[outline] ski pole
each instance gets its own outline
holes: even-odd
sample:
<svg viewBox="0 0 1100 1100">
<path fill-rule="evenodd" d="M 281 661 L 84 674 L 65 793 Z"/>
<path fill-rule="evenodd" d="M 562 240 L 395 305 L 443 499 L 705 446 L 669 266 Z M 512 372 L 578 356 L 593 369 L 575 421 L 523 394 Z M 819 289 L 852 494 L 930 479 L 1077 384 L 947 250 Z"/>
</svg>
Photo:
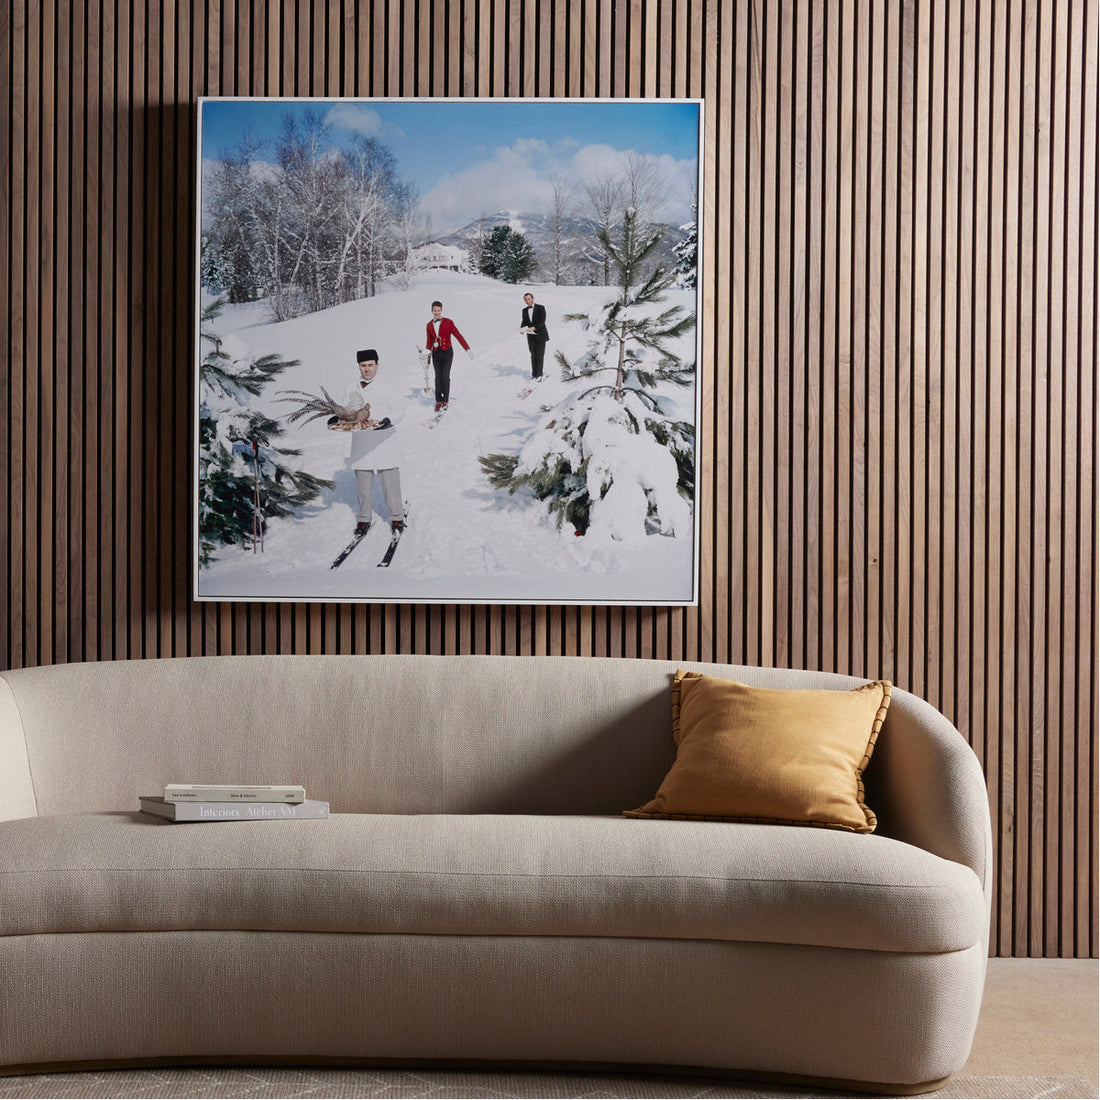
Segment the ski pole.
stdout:
<svg viewBox="0 0 1100 1100">
<path fill-rule="evenodd" d="M 256 551 L 257 540 L 260 546 L 260 552 L 263 552 L 263 526 L 260 502 L 258 463 L 258 444 L 253 437 L 252 442 L 254 454 L 254 501 L 253 534 L 254 538 L 253 547 L 254 555 Z"/>
</svg>

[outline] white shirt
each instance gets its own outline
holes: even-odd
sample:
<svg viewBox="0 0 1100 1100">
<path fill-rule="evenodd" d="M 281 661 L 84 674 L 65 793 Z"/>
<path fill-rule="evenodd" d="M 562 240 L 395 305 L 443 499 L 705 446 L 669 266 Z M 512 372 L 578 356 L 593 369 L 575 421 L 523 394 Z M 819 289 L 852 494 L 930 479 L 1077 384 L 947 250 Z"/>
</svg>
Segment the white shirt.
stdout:
<svg viewBox="0 0 1100 1100">
<path fill-rule="evenodd" d="M 399 467 L 401 463 L 401 453 L 397 437 L 396 428 L 392 426 L 384 429 L 362 429 L 351 432 L 350 464 L 353 469 L 367 469 L 378 470 Z M 365 403 L 370 403 L 370 418 L 378 422 L 388 417 L 394 426 L 404 418 L 405 412 L 404 404 L 395 397 L 394 392 L 376 379 L 364 385 L 361 380 L 354 383 L 348 390 L 344 404 L 352 408 L 360 408 Z"/>
</svg>

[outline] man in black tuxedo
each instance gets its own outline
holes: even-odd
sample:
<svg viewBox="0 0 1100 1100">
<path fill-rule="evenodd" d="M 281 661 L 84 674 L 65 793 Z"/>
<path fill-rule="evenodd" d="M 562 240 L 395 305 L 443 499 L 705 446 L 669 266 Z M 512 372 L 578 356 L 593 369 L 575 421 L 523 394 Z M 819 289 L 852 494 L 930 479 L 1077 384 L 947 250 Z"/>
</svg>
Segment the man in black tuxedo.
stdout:
<svg viewBox="0 0 1100 1100">
<path fill-rule="evenodd" d="M 531 358 L 532 378 L 538 380 L 542 378 L 545 350 L 549 337 L 545 322 L 546 318 L 545 307 L 535 303 L 533 295 L 529 292 L 524 295 L 525 306 L 522 313 L 521 331 L 526 332 Z"/>
</svg>

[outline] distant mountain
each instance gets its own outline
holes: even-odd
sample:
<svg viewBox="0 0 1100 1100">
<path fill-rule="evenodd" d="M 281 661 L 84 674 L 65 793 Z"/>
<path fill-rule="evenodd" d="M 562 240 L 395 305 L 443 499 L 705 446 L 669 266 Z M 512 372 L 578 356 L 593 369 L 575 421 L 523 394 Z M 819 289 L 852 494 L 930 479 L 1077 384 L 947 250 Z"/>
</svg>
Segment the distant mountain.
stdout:
<svg viewBox="0 0 1100 1100">
<path fill-rule="evenodd" d="M 440 243 L 457 244 L 468 247 L 481 237 L 489 235 L 495 227 L 504 225 L 524 234 L 537 250 L 548 242 L 551 235 L 549 218 L 545 215 L 507 211 L 500 211 L 476 220 L 439 238 Z M 595 222 L 586 218 L 573 218 L 566 221 L 566 232 L 578 235 L 594 235 L 597 227 Z"/>
<path fill-rule="evenodd" d="M 436 239 L 439 243 L 464 247 L 474 254 L 479 241 L 488 237 L 496 227 L 504 225 L 526 236 L 543 264 L 551 249 L 552 239 L 550 220 L 547 215 L 512 211 L 500 211 L 483 217 Z M 581 268 L 595 268 L 591 261 L 583 258 L 595 243 L 598 226 L 593 219 L 582 217 L 566 219 L 564 227 L 566 235 L 578 252 L 577 265 Z M 667 264 L 675 265 L 674 247 L 687 236 L 678 226 L 665 225 L 666 233 L 657 251 L 657 258 Z M 577 281 L 590 281 L 586 278 Z"/>
</svg>

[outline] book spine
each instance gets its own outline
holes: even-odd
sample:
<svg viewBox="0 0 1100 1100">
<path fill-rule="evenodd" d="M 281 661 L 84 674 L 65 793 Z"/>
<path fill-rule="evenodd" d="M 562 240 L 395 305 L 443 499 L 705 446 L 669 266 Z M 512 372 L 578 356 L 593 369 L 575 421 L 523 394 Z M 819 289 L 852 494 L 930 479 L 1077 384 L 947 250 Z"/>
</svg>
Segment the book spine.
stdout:
<svg viewBox="0 0 1100 1100">
<path fill-rule="evenodd" d="M 223 802 L 191 802 L 175 804 L 171 819 L 179 822 L 285 820 L 323 819 L 329 817 L 329 804 L 323 801 L 308 800 L 301 803 L 261 803 L 231 804 Z"/>
<path fill-rule="evenodd" d="M 256 786 L 169 784 L 164 789 L 164 800 L 175 803 L 198 802 L 302 803 L 305 799 L 305 789 L 300 785 Z"/>
</svg>

